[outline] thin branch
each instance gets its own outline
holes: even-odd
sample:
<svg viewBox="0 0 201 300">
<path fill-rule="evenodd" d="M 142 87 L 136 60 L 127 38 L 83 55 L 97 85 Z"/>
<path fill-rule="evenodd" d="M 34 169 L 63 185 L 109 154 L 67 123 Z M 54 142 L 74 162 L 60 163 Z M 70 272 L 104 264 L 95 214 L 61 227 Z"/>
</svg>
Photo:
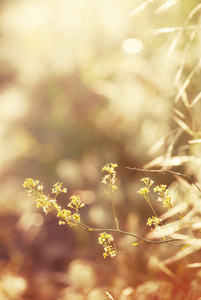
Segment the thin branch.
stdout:
<svg viewBox="0 0 201 300">
<path fill-rule="evenodd" d="M 155 244 L 161 244 L 176 241 L 181 241 L 181 239 L 175 239 L 159 240 L 155 241 L 146 239 L 146 238 L 141 237 L 133 233 L 128 232 L 120 230 L 114 229 L 105 229 L 107 228 L 100 229 L 94 228 L 86 225 L 79 222 L 77 222 L 77 226 L 78 225 L 84 229 L 89 230 L 87 231 L 98 232 L 114 232 L 123 234 L 131 236 L 136 238 L 142 241 Z"/>
<path fill-rule="evenodd" d="M 154 170 L 140 169 L 135 167 L 131 168 L 132 167 L 126 167 L 126 168 L 134 171 L 138 171 L 150 173 L 167 173 L 173 175 L 177 175 L 186 179 L 191 182 L 191 183 L 195 185 L 195 186 L 199 191 L 200 193 L 201 191 L 201 189 L 200 188 L 195 181 L 194 182 L 191 178 L 184 174 L 182 174 L 178 172 L 167 170 L 162 169 L 158 170 Z"/>
<path fill-rule="evenodd" d="M 119 251 L 116 253 L 121 254 L 125 254 L 131 252 L 137 248 L 137 247 L 143 243 L 143 241 L 140 242 L 133 247 L 127 250 L 123 251 Z"/>
</svg>

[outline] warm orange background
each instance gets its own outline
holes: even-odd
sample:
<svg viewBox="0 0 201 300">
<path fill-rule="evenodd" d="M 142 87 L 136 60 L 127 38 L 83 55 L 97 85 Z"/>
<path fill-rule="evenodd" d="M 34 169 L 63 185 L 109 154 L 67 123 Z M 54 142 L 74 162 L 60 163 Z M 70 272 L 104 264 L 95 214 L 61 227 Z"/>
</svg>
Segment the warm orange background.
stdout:
<svg viewBox="0 0 201 300">
<path fill-rule="evenodd" d="M 111 203 L 104 191 L 105 187 L 101 182 L 101 169 L 108 162 L 117 163 L 118 190 L 115 199 L 117 214 L 121 228 L 144 236 L 149 229 L 145 224 L 149 213 L 147 204 L 136 192 L 141 186 L 140 179 L 142 174 L 127 170 L 126 166 L 134 166 L 141 167 L 157 157 L 164 154 L 169 146 L 168 142 L 161 142 L 158 148 L 152 148 L 158 140 L 168 132 L 178 127 L 172 120 L 173 109 L 181 106 L 174 101 L 178 91 L 174 84 L 175 76 L 180 65 L 187 37 L 182 35 L 181 41 L 169 55 L 170 46 L 177 32 L 154 35 L 150 30 L 174 26 L 181 26 L 191 10 L 200 1 L 179 1 L 171 7 L 160 7 L 157 1 L 85 0 L 0 0 L 0 7 L 0 178 L 0 277 L 0 299 L 75 300 L 109 299 L 105 292 L 111 293 L 115 300 L 138 299 L 147 299 L 146 291 L 151 290 L 156 294 L 167 295 L 167 298 L 148 298 L 152 299 L 170 299 L 177 289 L 184 298 L 185 290 L 180 279 L 175 289 L 174 282 L 175 278 L 182 278 L 182 282 L 191 282 L 195 275 L 180 264 L 169 267 L 176 276 L 172 278 L 158 265 L 156 257 L 163 260 L 176 250 L 167 245 L 158 246 L 142 245 L 133 252 L 104 260 L 102 256 L 102 247 L 97 242 L 97 235 L 78 229 L 59 226 L 56 217 L 52 215 L 45 216 L 43 212 L 37 209 L 21 186 L 27 176 L 42 181 L 45 187 L 45 192 L 49 193 L 53 184 L 61 180 L 68 189 L 68 198 L 74 193 L 80 193 L 85 204 L 82 217 L 84 222 L 97 227 L 113 227 Z M 130 247 L 133 239 L 116 235 L 117 245 L 122 251 Z M 187 61 L 190 69 L 200 52 L 201 39 L 197 39 L 194 46 L 199 48 Z M 158 183 L 170 184 L 173 177 L 153 175 L 153 179 Z M 199 77 L 194 80 L 189 92 L 192 96 L 197 93 L 200 87 Z M 135 299 L 134 290 L 142 284 L 142 295 Z M 141 4 L 147 2 L 136 15 L 133 10 Z M 184 133 L 179 145 L 185 144 L 187 138 Z M 65 207 L 66 197 L 61 196 L 61 202 Z M 200 107 L 194 112 L 199 116 Z M 174 1 L 162 1 L 167 4 Z"/>
</svg>

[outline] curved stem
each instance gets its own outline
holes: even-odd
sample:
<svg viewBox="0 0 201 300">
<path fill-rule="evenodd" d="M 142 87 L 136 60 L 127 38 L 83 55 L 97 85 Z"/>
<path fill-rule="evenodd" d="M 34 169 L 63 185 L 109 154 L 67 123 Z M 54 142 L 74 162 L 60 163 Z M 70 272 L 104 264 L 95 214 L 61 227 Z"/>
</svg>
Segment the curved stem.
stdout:
<svg viewBox="0 0 201 300">
<path fill-rule="evenodd" d="M 120 233 L 122 234 L 131 236 L 141 240 L 142 241 L 155 244 L 161 244 L 176 241 L 182 241 L 179 239 L 175 239 L 161 240 L 155 241 L 144 238 L 137 235 L 133 233 L 128 232 L 117 229 L 99 229 L 88 226 L 84 224 L 80 223 L 77 222 L 78 225 L 83 228 L 90 231 L 95 232 L 104 232 L 102 231 L 109 232 L 115 232 Z"/>
<path fill-rule="evenodd" d="M 161 169 L 159 170 L 142 169 L 140 169 L 135 167 L 133 168 L 129 167 L 125 167 L 128 169 L 135 171 L 135 170 L 138 171 L 150 173 L 168 173 L 172 175 L 176 175 L 184 178 L 191 182 L 193 184 L 194 184 L 197 189 L 201 192 L 201 188 L 198 186 L 196 182 L 186 175 L 181 173 L 168 170 Z"/>
<path fill-rule="evenodd" d="M 125 254 L 130 252 L 134 250 L 140 245 L 144 242 L 142 241 L 137 244 L 139 245 L 136 245 L 133 247 L 127 250 L 123 251 L 118 251 L 117 254 Z"/>
<path fill-rule="evenodd" d="M 150 201 L 149 197 L 147 197 L 147 201 L 149 204 L 151 209 L 156 217 L 158 218 L 158 216 Z"/>
</svg>

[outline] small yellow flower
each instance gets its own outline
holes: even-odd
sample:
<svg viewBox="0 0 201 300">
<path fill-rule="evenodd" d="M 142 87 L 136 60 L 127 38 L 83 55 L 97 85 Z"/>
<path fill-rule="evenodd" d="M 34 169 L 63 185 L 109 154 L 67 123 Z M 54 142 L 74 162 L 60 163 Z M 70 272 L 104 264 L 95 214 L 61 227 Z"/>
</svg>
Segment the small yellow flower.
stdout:
<svg viewBox="0 0 201 300">
<path fill-rule="evenodd" d="M 42 207 L 44 212 L 47 214 L 48 213 L 51 211 L 56 210 L 60 210 L 60 206 L 58 206 L 55 199 L 49 199 L 49 197 L 45 195 L 42 194 L 38 196 L 35 200 L 37 204 L 36 205 L 37 208 Z"/>
<path fill-rule="evenodd" d="M 72 216 L 73 221 L 75 221 L 75 223 L 78 223 L 80 222 L 80 215 L 76 213 L 75 212 Z M 77 224 L 75 224 L 75 225 L 76 225 Z"/>
<path fill-rule="evenodd" d="M 72 225 L 71 220 L 72 218 L 71 211 L 69 210 L 64 209 L 60 211 L 58 211 L 57 216 L 58 217 L 64 219 L 71 227 Z M 64 224 L 60 222 L 59 224 Z"/>
<path fill-rule="evenodd" d="M 59 221 L 59 225 L 66 225 L 66 222 L 62 221 Z"/>
<path fill-rule="evenodd" d="M 167 209 L 171 209 L 173 206 L 172 202 L 171 201 L 171 197 L 169 196 L 168 198 L 167 196 L 163 202 L 163 207 Z"/>
<path fill-rule="evenodd" d="M 60 193 L 67 193 L 67 189 L 66 188 L 62 188 L 63 184 L 62 182 L 59 182 L 54 184 L 52 189 L 52 193 L 58 195 Z"/>
<path fill-rule="evenodd" d="M 138 191 L 136 192 L 138 193 L 145 198 L 147 198 L 147 194 L 148 195 L 150 191 L 147 187 L 143 187 L 145 188 L 142 188 Z"/>
<path fill-rule="evenodd" d="M 146 178 L 142 178 L 140 181 L 144 182 L 145 186 L 146 185 L 143 189 L 142 187 L 139 191 L 136 192 L 138 193 L 143 197 L 149 201 L 149 197 L 148 195 L 150 192 L 149 188 L 153 185 L 154 181 L 148 177 L 144 177 Z"/>
<path fill-rule="evenodd" d="M 75 209 L 77 211 L 79 210 L 77 209 L 84 207 L 85 205 L 85 204 L 81 202 L 81 198 L 80 195 L 74 195 L 70 197 L 71 202 L 68 204 L 68 207 Z"/>
<path fill-rule="evenodd" d="M 148 226 L 150 226 L 154 225 L 155 229 L 156 227 L 157 229 L 160 224 L 162 220 L 163 219 L 160 219 L 154 216 L 153 215 L 151 219 L 149 216 L 147 223 Z"/>
<path fill-rule="evenodd" d="M 106 246 L 104 249 L 105 253 L 104 251 L 103 256 L 105 259 L 107 256 L 111 256 L 112 257 L 116 256 L 116 252 L 113 247 L 109 246 Z"/>
<path fill-rule="evenodd" d="M 39 182 L 38 180 L 34 180 L 31 178 L 27 178 L 24 182 L 22 186 L 26 188 L 31 188 L 32 187 L 33 188 L 37 186 Z"/>
<path fill-rule="evenodd" d="M 109 173 L 108 175 L 105 175 L 102 179 L 102 183 L 107 184 L 109 183 L 107 182 L 110 177 Z"/>
<path fill-rule="evenodd" d="M 162 194 L 163 196 L 165 189 L 166 191 L 167 185 L 161 185 L 163 184 L 156 186 L 153 190 L 154 192 L 158 192 L 161 196 Z"/>
<path fill-rule="evenodd" d="M 112 235 L 110 234 L 106 234 L 108 233 L 104 232 L 100 234 L 99 235 L 98 241 L 100 245 L 101 244 L 102 244 L 104 249 L 103 257 L 105 258 L 105 257 L 109 256 L 113 257 L 116 256 L 117 251 L 116 250 L 115 244 L 114 243 L 114 239 Z"/>
<path fill-rule="evenodd" d="M 109 163 L 102 168 L 102 172 L 105 171 L 109 173 L 110 174 L 112 174 L 114 172 L 114 168 L 118 167 L 118 165 L 116 164 L 110 163 L 109 165 Z"/>
<path fill-rule="evenodd" d="M 148 188 L 152 186 L 154 182 L 153 180 L 148 177 L 144 177 L 146 178 L 142 178 L 140 181 L 144 182 L 145 184 Z"/>
<path fill-rule="evenodd" d="M 38 192 L 42 192 L 43 190 L 43 185 L 41 184 L 40 186 L 39 184 L 37 188 Z"/>
<path fill-rule="evenodd" d="M 153 190 L 158 193 L 158 201 L 162 202 L 163 203 L 163 207 L 167 209 L 171 209 L 173 206 L 171 199 L 171 196 L 170 198 L 169 193 L 167 189 L 167 185 L 158 185 L 160 186 L 156 186 Z"/>
<path fill-rule="evenodd" d="M 117 181 L 116 175 L 116 171 L 113 169 L 119 166 L 116 164 L 110 163 L 109 165 L 109 163 L 102 168 L 102 172 L 105 171 L 109 173 L 105 175 L 102 179 L 102 183 L 103 183 L 109 186 L 113 192 L 116 189 L 118 189 L 116 185 L 116 179 Z"/>
<path fill-rule="evenodd" d="M 62 209 L 64 210 L 58 211 L 57 216 L 57 217 L 61 218 L 65 220 L 65 222 L 61 221 L 59 221 L 59 225 L 68 223 L 71 226 L 76 225 L 78 225 L 76 224 L 80 222 L 80 215 L 76 213 L 72 215 L 70 210 Z"/>
</svg>

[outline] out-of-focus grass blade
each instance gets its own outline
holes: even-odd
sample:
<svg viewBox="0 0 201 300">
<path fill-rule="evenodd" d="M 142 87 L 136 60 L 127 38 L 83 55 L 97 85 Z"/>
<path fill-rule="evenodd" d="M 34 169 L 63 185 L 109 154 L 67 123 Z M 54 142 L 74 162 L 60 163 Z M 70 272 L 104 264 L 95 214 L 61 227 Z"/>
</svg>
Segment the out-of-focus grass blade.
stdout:
<svg viewBox="0 0 201 300">
<path fill-rule="evenodd" d="M 175 136 L 178 136 L 184 131 L 179 128 L 175 128 L 177 129 L 174 129 L 170 131 L 157 141 L 150 149 L 147 153 L 149 154 L 147 155 L 153 155 L 160 150 L 160 148 L 164 145 L 167 140 L 168 139 L 172 139 L 172 140 L 171 144 L 175 142 Z"/>
<path fill-rule="evenodd" d="M 171 210 L 169 210 L 159 217 L 162 218 L 164 220 L 168 219 L 172 217 L 185 210 L 187 207 L 188 206 L 187 203 L 182 203 L 182 204 L 174 206 Z"/>
<path fill-rule="evenodd" d="M 149 169 L 156 166 L 160 166 L 164 159 L 164 157 L 162 156 L 160 156 L 156 158 L 155 159 L 144 165 L 143 166 L 144 169 Z"/>
<path fill-rule="evenodd" d="M 180 33 L 182 30 L 182 34 L 184 30 L 184 26 L 176 26 L 174 27 L 168 27 L 153 29 L 152 29 L 148 31 L 154 35 L 157 35 L 167 33 L 172 33 L 176 32 Z M 194 30 L 196 31 L 201 29 L 201 25 L 187 25 L 189 26 L 185 26 L 185 30 Z"/>
<path fill-rule="evenodd" d="M 201 268 L 201 263 L 190 263 L 192 264 L 187 264 L 187 268 Z"/>
<path fill-rule="evenodd" d="M 200 144 L 201 143 L 201 139 L 197 139 L 195 140 L 189 140 L 188 143 L 191 144 Z"/>
<path fill-rule="evenodd" d="M 167 1 L 157 8 L 155 11 L 156 14 L 165 14 L 169 8 L 170 8 L 178 2 L 178 0 L 171 0 Z"/>
<path fill-rule="evenodd" d="M 183 34 L 184 30 L 191 28 L 189 27 L 191 26 L 187 26 L 187 25 L 189 21 L 200 8 L 201 10 L 201 4 L 198 4 L 189 14 L 184 23 L 182 27 L 182 31 L 181 29 L 179 33 L 178 31 L 178 34 L 177 34 L 172 42 L 168 51 L 167 57 L 169 57 L 171 55 Z"/>
<path fill-rule="evenodd" d="M 163 262 L 159 261 L 156 256 L 152 255 L 150 258 L 150 266 L 156 268 L 156 267 L 160 269 L 169 277 L 175 281 L 179 281 L 180 280 L 179 277 L 178 277 L 169 269 L 165 266 Z"/>
<path fill-rule="evenodd" d="M 172 153 L 174 149 L 174 147 L 180 136 L 183 131 L 183 129 L 178 128 L 181 130 L 178 130 L 176 134 L 172 137 L 172 141 L 171 141 L 170 145 L 169 145 L 164 157 L 165 160 L 170 159 L 172 155 Z"/>
<path fill-rule="evenodd" d="M 200 71 L 201 65 L 201 58 L 198 63 L 192 70 L 187 78 L 179 90 L 179 91 L 175 99 L 175 102 L 177 102 L 182 95 L 189 84 L 191 80 L 191 79 L 194 75 L 195 73 Z M 182 99 L 184 103 L 187 108 L 191 105 Z"/>
<path fill-rule="evenodd" d="M 174 109 L 174 113 L 180 117 L 181 119 L 185 119 L 185 115 L 180 111 L 178 109 Z"/>
<path fill-rule="evenodd" d="M 190 106 L 192 107 L 194 105 L 201 99 L 201 91 L 194 99 L 191 104 Z"/>
<path fill-rule="evenodd" d="M 190 163 L 201 164 L 201 159 L 194 156 L 174 156 L 168 159 L 164 159 L 164 156 L 160 156 L 148 163 L 143 166 L 144 169 L 150 169 L 150 168 L 158 166 L 159 167 L 164 167 L 177 166 L 181 165 L 185 163 Z"/>
<path fill-rule="evenodd" d="M 186 132 L 190 135 L 193 136 L 194 136 L 194 133 L 191 129 L 185 122 L 180 119 L 176 117 L 174 117 L 174 121 Z"/>
<path fill-rule="evenodd" d="M 175 84 L 177 84 L 180 78 L 184 68 L 185 63 L 187 59 L 187 56 L 189 52 L 191 44 L 195 37 L 197 31 L 195 30 L 194 29 L 190 36 L 189 40 L 185 48 L 182 60 L 179 68 L 175 77 Z"/>
<path fill-rule="evenodd" d="M 152 239 L 158 238 L 162 238 L 164 236 L 171 236 L 177 232 L 182 229 L 188 228 L 189 226 L 190 225 L 186 222 L 183 222 L 180 218 L 179 220 L 172 222 L 168 224 L 164 225 L 160 227 L 160 230 L 155 230 L 147 234 L 147 238 Z M 187 238 L 186 235 L 185 238 Z M 186 241 L 183 242 L 186 243 Z"/>
<path fill-rule="evenodd" d="M 201 9 L 201 3 L 197 5 L 189 14 L 187 18 L 188 22 L 190 20 L 199 9 Z"/>
<path fill-rule="evenodd" d="M 177 44 L 179 40 L 182 36 L 183 32 L 183 29 L 179 31 L 173 40 L 171 44 L 167 53 L 167 57 L 169 57 L 172 53 L 176 47 Z"/>
<path fill-rule="evenodd" d="M 131 17 L 135 15 L 145 9 L 150 3 L 156 1 L 154 0 L 148 0 L 146 1 L 139 5 L 139 6 L 129 13 L 128 17 Z"/>
<path fill-rule="evenodd" d="M 105 293 L 108 297 L 108 299 L 114 300 L 114 299 L 110 293 L 106 291 Z"/>
<path fill-rule="evenodd" d="M 181 250 L 175 255 L 163 261 L 164 265 L 166 265 L 174 263 L 191 254 L 199 250 L 200 250 L 201 246 L 201 241 L 196 240 L 197 242 L 196 244 L 192 245 L 190 245 L 182 250 Z"/>
</svg>

